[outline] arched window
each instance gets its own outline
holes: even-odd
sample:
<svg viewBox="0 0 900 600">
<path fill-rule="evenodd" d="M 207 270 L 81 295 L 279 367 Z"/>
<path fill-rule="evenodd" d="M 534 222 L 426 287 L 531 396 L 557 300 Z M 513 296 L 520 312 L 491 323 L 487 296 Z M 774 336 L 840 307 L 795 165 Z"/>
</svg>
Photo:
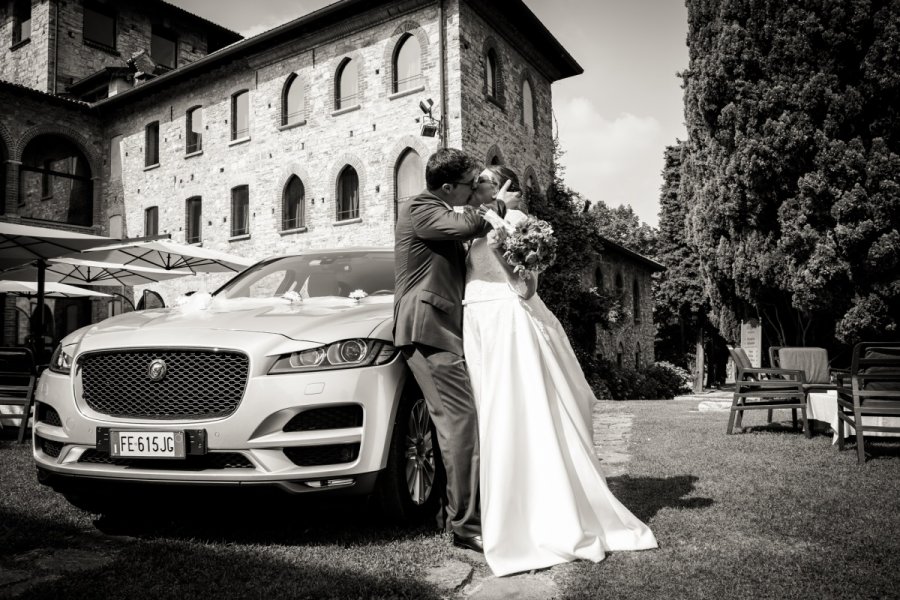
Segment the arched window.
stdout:
<svg viewBox="0 0 900 600">
<path fill-rule="evenodd" d="M 407 33 L 400 41 L 395 52 L 393 66 L 393 80 L 392 91 L 396 93 L 415 88 L 421 85 L 423 80 L 422 71 L 421 50 L 417 37 Z"/>
<path fill-rule="evenodd" d="M 597 287 L 598 292 L 602 292 L 604 288 L 604 279 L 602 270 L 599 266 L 595 268 L 594 275 L 594 279 L 596 289 Z"/>
<path fill-rule="evenodd" d="M 231 111 L 232 122 L 231 123 L 231 140 L 237 140 L 249 137 L 249 93 L 246 89 L 236 93 L 232 96 Z"/>
<path fill-rule="evenodd" d="M 525 183 L 525 189 L 527 190 L 534 191 L 537 187 L 535 179 L 535 176 L 533 172 L 528 172 Z"/>
<path fill-rule="evenodd" d="M 638 369 L 642 366 L 642 355 L 641 350 L 640 343 L 636 343 L 635 360 L 635 368 Z"/>
<path fill-rule="evenodd" d="M 522 86 L 522 101 L 523 105 L 522 112 L 522 121 L 528 132 L 533 132 L 535 128 L 534 117 L 534 103 L 532 91 L 529 81 L 525 79 Z"/>
<path fill-rule="evenodd" d="M 624 359 L 624 345 L 620 342 L 617 349 L 616 358 L 616 363 L 618 368 L 622 368 Z"/>
<path fill-rule="evenodd" d="M 357 61 L 347 58 L 342 62 L 337 71 L 336 76 L 335 103 L 335 109 L 338 110 L 356 105 L 359 99 L 358 88 L 358 66 Z"/>
<path fill-rule="evenodd" d="M 297 229 L 305 226 L 305 189 L 303 184 L 299 177 L 292 175 L 289 179 L 285 186 L 283 194 L 283 206 L 282 229 L 287 230 Z"/>
<path fill-rule="evenodd" d="M 89 226 L 93 224 L 93 191 L 92 170 L 84 154 L 74 142 L 62 136 L 53 134 L 41 134 L 29 141 L 25 147 L 21 158 L 18 204 L 26 207 L 25 211 L 39 213 L 42 219 L 78 225 Z"/>
<path fill-rule="evenodd" d="M 621 296 L 624 292 L 624 283 L 622 273 L 618 272 L 615 277 L 615 283 L 616 293 Z"/>
<path fill-rule="evenodd" d="M 191 154 L 202 150 L 203 115 L 201 106 L 197 106 L 188 110 L 186 114 L 186 143 L 185 150 L 186 154 Z"/>
<path fill-rule="evenodd" d="M 419 193 L 425 188 L 424 169 L 420 155 L 414 150 L 410 148 L 403 153 L 398 161 L 395 173 L 395 212 L 394 216 L 396 221 L 400 205 Z"/>
<path fill-rule="evenodd" d="M 302 82 L 297 74 L 291 74 L 285 84 L 282 95 L 282 125 L 290 125 L 304 121 L 305 109 L 305 101 L 303 90 Z"/>
<path fill-rule="evenodd" d="M 498 97 L 498 89 L 497 78 L 498 74 L 497 67 L 497 58 L 495 50 L 492 48 L 487 51 L 485 62 L 485 72 L 486 92 L 488 96 L 497 99 Z"/>
<path fill-rule="evenodd" d="M 502 160 L 498 154 L 494 154 L 490 160 L 490 165 L 494 166 L 502 164 Z"/>
<path fill-rule="evenodd" d="M 348 165 L 340 173 L 337 184 L 337 221 L 359 218 L 359 181 L 357 173 L 353 167 Z"/>
<path fill-rule="evenodd" d="M 633 283 L 633 318 L 635 323 L 637 324 L 641 323 L 641 306 L 640 287 L 637 279 L 635 279 Z"/>
</svg>

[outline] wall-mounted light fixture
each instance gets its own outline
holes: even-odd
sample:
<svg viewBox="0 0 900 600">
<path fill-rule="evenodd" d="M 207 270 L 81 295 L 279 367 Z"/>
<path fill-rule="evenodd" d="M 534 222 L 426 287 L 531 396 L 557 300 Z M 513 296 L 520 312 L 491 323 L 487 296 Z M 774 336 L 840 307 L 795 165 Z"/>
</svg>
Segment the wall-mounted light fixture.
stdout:
<svg viewBox="0 0 900 600">
<path fill-rule="evenodd" d="M 419 107 L 425 116 L 427 120 L 423 125 L 421 131 L 421 135 L 425 137 L 433 137 L 437 136 L 440 128 L 440 120 L 433 117 L 432 110 L 434 103 L 432 99 L 428 98 L 427 100 L 420 101 Z"/>
</svg>

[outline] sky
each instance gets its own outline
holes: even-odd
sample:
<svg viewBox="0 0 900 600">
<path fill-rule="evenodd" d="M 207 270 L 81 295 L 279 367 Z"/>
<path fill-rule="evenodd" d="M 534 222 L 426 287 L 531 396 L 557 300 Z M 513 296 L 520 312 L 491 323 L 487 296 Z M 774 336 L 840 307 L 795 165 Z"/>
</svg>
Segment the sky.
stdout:
<svg viewBox="0 0 900 600">
<path fill-rule="evenodd" d="M 664 148 L 686 137 L 679 73 L 687 67 L 687 11 L 683 0 L 523 0 L 583 68 L 585 73 L 553 84 L 553 108 L 562 150 L 566 185 L 592 200 L 604 202 L 610 206 L 630 205 L 644 222 L 657 227 Z M 173 4 L 249 37 L 330 4 L 332 0 L 170 0 Z"/>
</svg>

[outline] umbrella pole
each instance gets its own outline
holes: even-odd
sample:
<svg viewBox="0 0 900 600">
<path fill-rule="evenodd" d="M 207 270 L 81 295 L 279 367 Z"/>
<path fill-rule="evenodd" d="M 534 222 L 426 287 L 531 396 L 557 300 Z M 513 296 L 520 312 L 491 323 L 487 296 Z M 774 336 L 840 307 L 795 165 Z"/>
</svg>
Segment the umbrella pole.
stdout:
<svg viewBox="0 0 900 600">
<path fill-rule="evenodd" d="M 37 261 L 38 276 L 37 281 L 38 286 L 37 291 L 37 298 L 38 304 L 33 327 L 37 331 L 32 331 L 33 343 L 36 356 L 35 360 L 37 364 L 41 364 L 43 359 L 44 341 L 43 337 L 44 325 L 44 307 L 45 285 L 45 271 L 47 264 L 43 258 Z"/>
</svg>

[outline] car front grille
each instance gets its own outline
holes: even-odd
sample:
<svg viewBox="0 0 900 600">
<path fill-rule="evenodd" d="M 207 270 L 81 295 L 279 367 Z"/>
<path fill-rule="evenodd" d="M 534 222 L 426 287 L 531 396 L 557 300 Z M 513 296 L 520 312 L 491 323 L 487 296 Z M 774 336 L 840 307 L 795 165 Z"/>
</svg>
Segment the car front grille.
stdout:
<svg viewBox="0 0 900 600">
<path fill-rule="evenodd" d="M 360 427 L 363 423 L 363 410 L 361 405 L 348 405 L 325 407 L 305 410 L 292 418 L 283 428 L 284 432 L 323 430 Z"/>
<path fill-rule="evenodd" d="M 169 420 L 222 418 L 231 414 L 237 409 L 245 391 L 249 370 L 249 359 L 245 354 L 229 351 L 195 350 L 129 350 L 86 354 L 79 360 L 82 394 L 82 399 L 93 411 L 114 417 Z M 150 363 L 158 360 L 164 361 L 166 369 L 164 377 L 158 381 L 152 381 L 149 374 Z"/>
<path fill-rule="evenodd" d="M 339 464 L 353 462 L 359 456 L 360 444 L 355 442 L 350 444 L 342 444 L 289 447 L 284 449 L 285 455 L 295 464 L 299 466 L 315 466 Z"/>
<path fill-rule="evenodd" d="M 41 402 L 35 402 L 35 409 L 37 421 L 49 425 L 58 427 L 62 426 L 61 419 L 57 411 L 53 407 Z"/>
<path fill-rule="evenodd" d="M 254 468 L 253 463 L 246 457 L 239 453 L 229 453 L 219 452 L 202 455 L 190 455 L 182 459 L 171 459 L 167 460 L 149 459 L 112 458 L 109 454 L 92 449 L 87 449 L 79 459 L 78 463 L 104 464 L 128 467 L 135 469 L 179 471 L 194 471 L 231 469 L 236 468 L 241 469 Z"/>
<path fill-rule="evenodd" d="M 55 458 L 59 457 L 64 444 L 60 442 L 55 441 L 36 436 L 36 440 L 45 455 Z"/>
</svg>

